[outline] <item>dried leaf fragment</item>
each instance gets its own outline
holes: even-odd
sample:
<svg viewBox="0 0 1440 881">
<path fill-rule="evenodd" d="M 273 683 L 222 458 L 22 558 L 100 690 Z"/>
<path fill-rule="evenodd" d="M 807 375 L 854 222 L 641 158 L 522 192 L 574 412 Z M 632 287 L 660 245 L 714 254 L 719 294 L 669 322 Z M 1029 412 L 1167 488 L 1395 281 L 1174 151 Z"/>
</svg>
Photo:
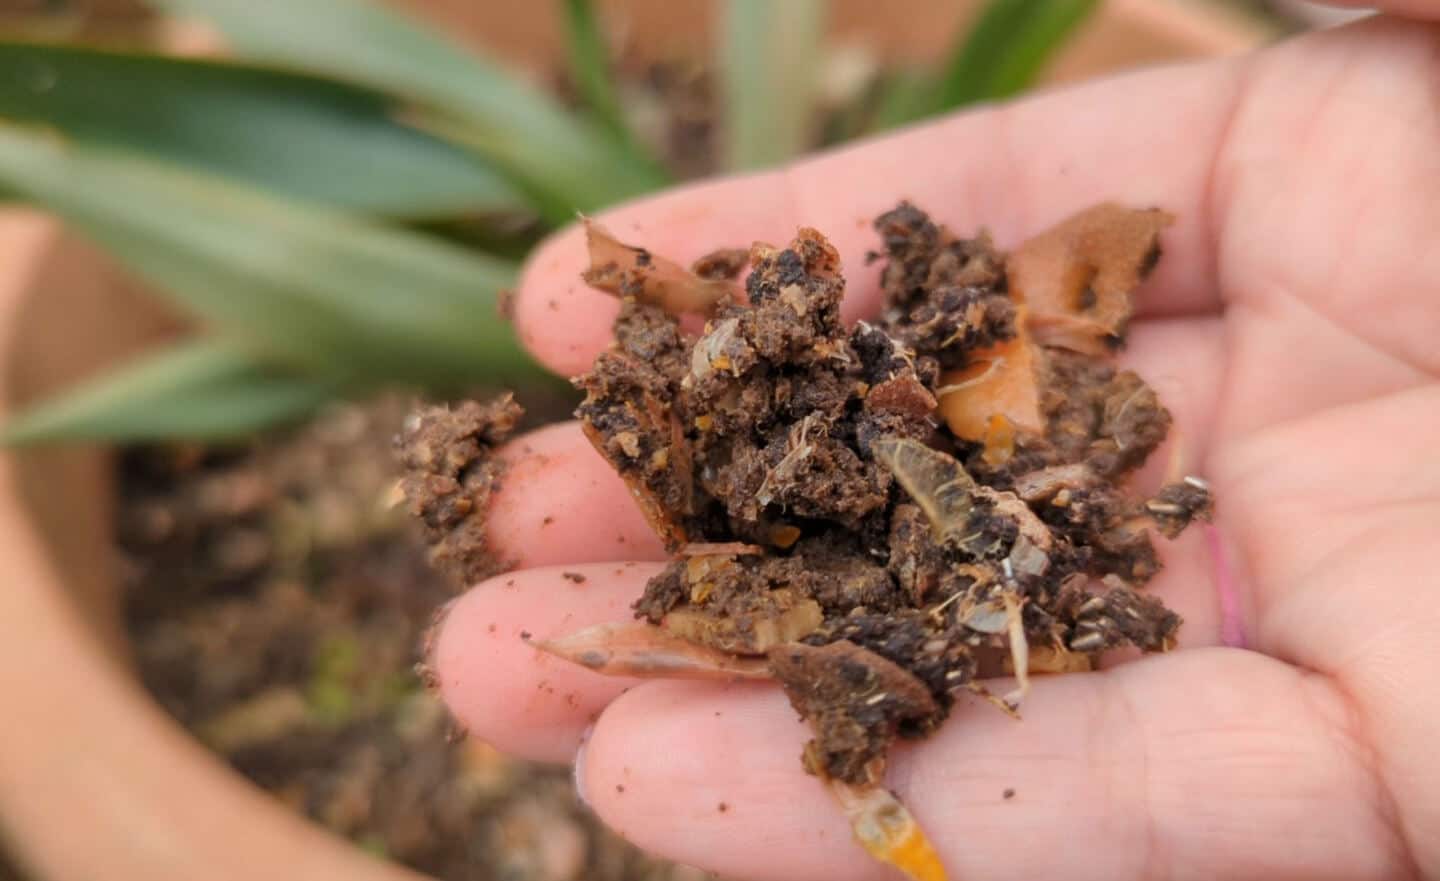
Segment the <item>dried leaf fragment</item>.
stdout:
<svg viewBox="0 0 1440 881">
<path fill-rule="evenodd" d="M 700 278 L 710 280 L 733 279 L 737 278 L 749 260 L 749 248 L 720 248 L 701 256 L 694 261 L 689 269 Z"/>
<path fill-rule="evenodd" d="M 1029 674 L 1058 674 L 1084 672 L 1089 672 L 1094 669 L 1091 655 L 1068 650 L 1063 647 L 1038 646 L 1029 648 L 1028 668 Z M 1007 657 L 1004 662 L 1006 673 L 1014 673 L 1013 660 Z"/>
<path fill-rule="evenodd" d="M 1072 216 L 1026 242 L 1010 254 L 1006 265 L 1011 295 L 1029 308 L 1029 327 L 1039 342 L 1096 355 L 1104 354 L 1122 339 L 1133 310 L 1132 294 L 1159 258 L 1159 233 L 1174 220 L 1171 214 L 1158 209 L 1133 209 L 1114 203 L 1101 203 Z"/>
<path fill-rule="evenodd" d="M 1098 477 L 1084 462 L 1046 467 L 1032 471 L 1017 478 L 1014 485 L 1014 492 L 1027 503 L 1034 503 L 1053 500 L 1063 491 L 1072 492 L 1089 487 L 1098 482 Z"/>
<path fill-rule="evenodd" d="M 1013 493 L 977 484 L 957 460 L 918 441 L 899 438 L 883 438 L 872 443 L 872 453 L 879 462 L 887 467 L 930 520 L 937 543 L 951 541 L 962 542 L 970 530 L 975 499 L 983 499 L 993 508 L 994 513 L 1013 521 L 1018 531 L 1018 537 L 1006 559 L 1011 568 L 1010 574 L 1041 575 L 1048 566 L 1048 554 L 1055 540 L 1047 526 Z"/>
<path fill-rule="evenodd" d="M 744 658 L 696 644 L 652 625 L 638 622 L 628 622 L 597 625 L 569 635 L 535 643 L 540 650 L 606 675 L 665 678 L 719 680 L 772 678 L 767 663 L 762 659 Z"/>
<path fill-rule="evenodd" d="M 913 881 L 946 881 L 947 875 L 934 846 L 907 808 L 889 791 L 879 786 L 856 786 L 832 779 L 829 788 L 849 820 L 855 838 L 870 855 L 897 868 Z"/>
<path fill-rule="evenodd" d="M 646 249 L 622 243 L 601 225 L 588 218 L 583 218 L 590 263 L 582 277 L 593 287 L 623 297 L 632 297 L 640 302 L 657 306 L 672 314 L 703 313 L 735 294 L 735 287 L 727 281 L 702 277 L 673 261 L 655 255 Z"/>
<path fill-rule="evenodd" d="M 937 543 L 960 539 L 967 532 L 977 485 L 957 460 L 918 441 L 905 438 L 883 438 L 872 443 L 872 453 L 877 460 L 892 472 L 901 485 L 925 513 L 931 524 Z"/>
<path fill-rule="evenodd" d="M 692 607 L 681 607 L 666 615 L 662 622 L 664 628 L 685 639 L 726 652 L 744 655 L 763 655 L 776 646 L 801 639 L 817 630 L 823 622 L 823 613 L 818 603 L 811 599 L 797 597 L 782 588 L 771 593 L 777 600 L 764 610 L 735 615 L 717 614 L 708 610 Z"/>
<path fill-rule="evenodd" d="M 974 495 L 989 502 L 997 513 L 1015 521 L 1019 534 L 1016 546 L 1012 548 L 1010 561 L 1027 572 L 1034 563 L 1030 559 L 1036 551 L 1044 555 L 1053 547 L 1054 538 L 1048 526 L 1013 492 L 997 490 L 987 486 L 979 485 L 975 488 Z M 1042 574 L 1045 568 L 1041 566 L 1033 574 Z M 1019 544 L 1021 540 L 1032 547 Z"/>
<path fill-rule="evenodd" d="M 977 602 L 968 596 L 961 604 L 956 613 L 957 619 L 963 625 L 977 632 L 994 635 L 1007 632 L 1010 618 L 1005 602 L 999 597 L 994 596 Z"/>
<path fill-rule="evenodd" d="M 1008 640 L 1011 662 L 1017 682 L 1017 689 L 1003 699 L 1008 704 L 1017 708 L 1029 690 L 1029 673 L 1030 669 L 1028 641 L 1024 630 L 1020 598 L 1010 591 L 1004 591 L 1001 596 L 1006 612 Z"/>
</svg>

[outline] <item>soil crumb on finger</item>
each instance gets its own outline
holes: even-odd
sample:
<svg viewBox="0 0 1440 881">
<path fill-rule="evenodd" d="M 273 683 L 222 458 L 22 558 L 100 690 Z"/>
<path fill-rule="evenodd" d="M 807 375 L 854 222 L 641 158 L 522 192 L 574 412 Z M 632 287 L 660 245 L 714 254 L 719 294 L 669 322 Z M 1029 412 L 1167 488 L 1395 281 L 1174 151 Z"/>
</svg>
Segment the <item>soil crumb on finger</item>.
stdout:
<svg viewBox="0 0 1440 881">
<path fill-rule="evenodd" d="M 467 401 L 452 407 L 443 405 L 428 407 L 410 415 L 395 443 L 405 473 L 400 484 L 412 514 L 422 522 L 433 563 L 459 584 L 473 584 L 507 568 L 493 554 L 486 540 L 485 520 L 491 496 L 496 491 L 505 468 L 493 453 L 514 431 L 525 410 L 507 393 L 485 403 Z"/>
</svg>

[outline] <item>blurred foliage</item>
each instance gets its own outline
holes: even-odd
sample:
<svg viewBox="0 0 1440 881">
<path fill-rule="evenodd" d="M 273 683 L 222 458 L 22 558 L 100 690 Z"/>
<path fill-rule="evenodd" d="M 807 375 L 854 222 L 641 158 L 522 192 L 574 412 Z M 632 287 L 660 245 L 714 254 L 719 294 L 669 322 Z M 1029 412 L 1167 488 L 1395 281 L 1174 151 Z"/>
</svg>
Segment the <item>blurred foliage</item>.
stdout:
<svg viewBox="0 0 1440 881">
<path fill-rule="evenodd" d="M 32 45 L 0 42 L 0 82 L 19 86 L 0 88 L 0 119 L 53 126 L 79 143 L 112 146 L 228 177 L 283 195 L 381 215 L 424 218 L 485 211 L 527 211 L 526 198 L 504 175 L 466 150 L 397 122 L 400 103 L 378 91 L 341 82 L 235 62 L 108 51 L 74 46 Z"/>
<path fill-rule="evenodd" d="M 202 19 L 221 31 L 235 57 L 198 59 L 35 40 L 0 40 L 0 191 L 53 211 L 141 276 L 204 328 L 203 336 L 120 369 L 15 418 L 0 434 L 7 443 L 236 436 L 302 417 L 327 400 L 397 385 L 445 395 L 479 383 L 538 381 L 538 372 L 497 312 L 497 297 L 538 235 L 574 217 L 667 185 L 671 179 L 637 136 L 593 0 L 560 0 L 578 109 L 379 0 L 153 0 L 160 12 Z M 715 61 L 722 162 L 733 170 L 782 164 L 818 143 L 817 98 L 825 16 L 824 0 L 725 0 Z M 991 0 L 939 70 L 892 76 L 884 93 L 839 115 L 847 138 L 1027 88 L 1095 3 L 1091 0 Z"/>
<path fill-rule="evenodd" d="M 716 66 L 725 92 L 722 159 L 730 170 L 746 170 L 776 165 L 802 153 L 813 141 L 815 72 L 820 66 L 824 8 L 823 0 L 788 0 L 779 4 L 766 0 L 731 0 L 726 6 Z"/>
</svg>

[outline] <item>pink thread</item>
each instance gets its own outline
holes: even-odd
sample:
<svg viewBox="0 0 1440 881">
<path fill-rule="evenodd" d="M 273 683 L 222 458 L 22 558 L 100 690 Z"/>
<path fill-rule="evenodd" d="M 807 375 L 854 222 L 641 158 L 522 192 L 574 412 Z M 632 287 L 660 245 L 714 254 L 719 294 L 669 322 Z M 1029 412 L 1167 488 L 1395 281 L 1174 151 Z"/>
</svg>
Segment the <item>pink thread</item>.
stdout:
<svg viewBox="0 0 1440 881">
<path fill-rule="evenodd" d="M 1248 647 L 1241 607 L 1239 588 L 1223 537 L 1215 526 L 1207 524 L 1204 528 L 1221 614 L 1221 639 L 1223 644 L 1229 647 L 1244 648 Z"/>
</svg>

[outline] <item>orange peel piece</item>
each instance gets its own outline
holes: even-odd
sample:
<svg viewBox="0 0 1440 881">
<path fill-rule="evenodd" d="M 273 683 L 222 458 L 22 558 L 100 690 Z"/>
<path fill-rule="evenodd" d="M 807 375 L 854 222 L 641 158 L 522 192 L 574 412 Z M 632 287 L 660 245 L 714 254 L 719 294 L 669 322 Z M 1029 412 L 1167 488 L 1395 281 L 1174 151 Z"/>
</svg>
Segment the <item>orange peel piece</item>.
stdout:
<svg viewBox="0 0 1440 881">
<path fill-rule="evenodd" d="M 1020 245 L 1007 259 L 1006 270 L 1011 295 L 1030 309 L 1030 329 L 1037 342 L 1091 354 L 1105 354 L 1124 334 L 1133 310 L 1133 293 L 1159 257 L 1159 233 L 1174 220 L 1172 215 L 1160 209 L 1136 209 L 1113 203 L 1102 203 L 1080 212 Z"/>
<path fill-rule="evenodd" d="M 983 457 L 986 464 L 996 467 L 1004 466 L 1013 456 L 1015 451 L 1015 426 L 1003 413 L 994 413 L 989 419 L 984 440 Z"/>
<path fill-rule="evenodd" d="M 1013 338 L 976 352 L 970 365 L 943 373 L 936 395 L 939 401 L 939 413 L 956 437 L 976 442 L 994 441 L 997 446 L 994 456 L 1005 456 L 1004 446 L 1013 447 L 1015 431 L 1042 433 L 1044 426 L 1041 408 L 1039 371 L 1043 366 L 1043 355 L 1029 338 L 1025 330 L 1026 311 L 1023 307 L 1017 310 L 1017 335 Z M 1003 417 L 1008 424 L 1004 431 L 996 431 L 995 416 Z"/>
<path fill-rule="evenodd" d="M 936 850 L 926 834 L 905 806 L 890 791 L 878 786 L 857 786 L 832 779 L 828 783 L 833 795 L 850 821 L 852 832 L 858 843 L 873 857 L 897 868 L 913 881 L 946 881 L 947 874 Z"/>
</svg>

